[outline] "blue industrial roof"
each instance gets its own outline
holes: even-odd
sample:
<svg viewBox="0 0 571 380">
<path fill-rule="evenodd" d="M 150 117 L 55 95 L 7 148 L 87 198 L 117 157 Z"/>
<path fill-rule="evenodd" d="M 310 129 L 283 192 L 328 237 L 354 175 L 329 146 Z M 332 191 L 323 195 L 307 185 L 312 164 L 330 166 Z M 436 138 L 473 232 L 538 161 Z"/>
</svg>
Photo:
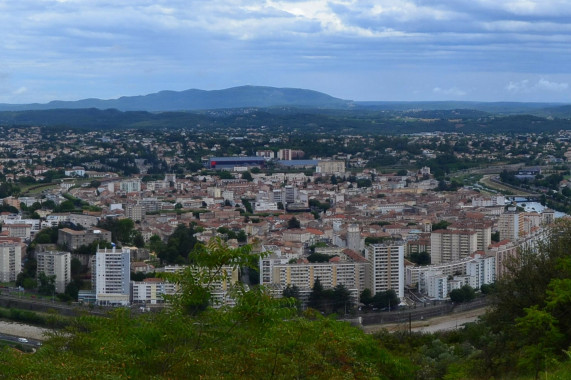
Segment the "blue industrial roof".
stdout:
<svg viewBox="0 0 571 380">
<path fill-rule="evenodd" d="M 210 162 L 214 161 L 219 162 L 232 162 L 241 161 L 245 162 L 252 161 L 264 161 L 263 157 L 252 156 L 248 157 L 237 156 L 235 157 L 213 157 L 209 159 Z"/>
</svg>

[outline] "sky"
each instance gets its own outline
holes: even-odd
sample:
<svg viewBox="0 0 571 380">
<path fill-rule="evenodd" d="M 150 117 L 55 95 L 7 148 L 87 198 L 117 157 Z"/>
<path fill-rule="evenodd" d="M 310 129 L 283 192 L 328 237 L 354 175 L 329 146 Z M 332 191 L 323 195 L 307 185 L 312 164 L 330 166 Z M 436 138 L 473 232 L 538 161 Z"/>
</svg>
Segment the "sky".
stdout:
<svg viewBox="0 0 571 380">
<path fill-rule="evenodd" d="M 91 98 L 111 99 L 123 96 L 142 95 L 165 90 L 179 91 L 189 89 L 215 90 L 244 85 L 304 88 L 323 92 L 342 99 L 389 101 L 445 100 L 554 102 L 571 103 L 571 0 L 297 0 L 291 1 L 263 0 L 0 0 L 0 103 L 24 103 Z"/>
</svg>

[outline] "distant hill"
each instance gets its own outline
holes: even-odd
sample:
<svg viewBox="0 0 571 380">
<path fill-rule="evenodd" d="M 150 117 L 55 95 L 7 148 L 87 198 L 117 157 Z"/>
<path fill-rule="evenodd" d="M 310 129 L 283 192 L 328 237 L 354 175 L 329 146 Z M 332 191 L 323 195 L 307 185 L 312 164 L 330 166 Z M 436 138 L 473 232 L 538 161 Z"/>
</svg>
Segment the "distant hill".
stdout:
<svg viewBox="0 0 571 380">
<path fill-rule="evenodd" d="M 310 90 L 290 88 L 281 88 L 254 86 L 242 86 L 226 89 L 209 91 L 194 89 L 182 91 L 166 91 L 140 96 L 127 96 L 116 99 L 105 100 L 93 98 L 74 101 L 54 101 L 44 104 L 0 104 L 0 111 L 48 110 L 53 109 L 87 109 L 91 108 L 104 109 L 116 109 L 122 111 L 143 111 L 154 112 L 177 111 L 188 111 L 253 107 L 271 107 L 288 106 L 318 108 L 346 108 L 352 105 L 351 101 L 339 99 L 320 92 Z"/>
<path fill-rule="evenodd" d="M 457 110 L 471 110 L 484 112 L 492 114 L 510 115 L 525 114 L 548 116 L 553 112 L 558 112 L 560 107 L 567 107 L 559 103 L 512 102 L 485 102 L 463 101 L 412 101 L 408 102 L 394 101 L 358 101 L 354 103 L 355 107 L 364 109 L 375 110 L 404 111 L 410 112 L 414 111 Z"/>
<path fill-rule="evenodd" d="M 273 108 L 251 108 L 215 110 L 199 112 L 170 112 L 120 111 L 113 109 L 100 110 L 95 108 L 85 109 L 61 109 L 26 111 L 0 111 L 0 126 L 41 126 L 61 128 L 94 129 L 161 129 L 186 128 L 198 131 L 221 131 L 228 133 L 257 129 L 275 133 L 306 133 L 345 134 L 349 133 L 398 134 L 405 134 L 440 131 L 445 132 L 480 133 L 511 133 L 550 132 L 562 130 L 571 130 L 571 119 L 525 115 L 506 115 L 500 116 L 472 110 L 398 111 L 379 111 L 354 108 L 347 110 L 292 108 L 285 107 Z"/>
</svg>

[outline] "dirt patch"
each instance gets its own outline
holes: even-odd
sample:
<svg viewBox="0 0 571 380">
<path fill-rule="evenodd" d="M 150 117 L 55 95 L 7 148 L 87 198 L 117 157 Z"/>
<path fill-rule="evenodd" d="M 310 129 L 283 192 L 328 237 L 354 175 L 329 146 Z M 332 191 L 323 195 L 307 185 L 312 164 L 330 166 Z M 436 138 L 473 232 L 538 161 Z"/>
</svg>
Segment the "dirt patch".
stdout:
<svg viewBox="0 0 571 380">
<path fill-rule="evenodd" d="M 456 329 L 462 326 L 463 324 L 476 321 L 478 317 L 484 314 L 487 310 L 487 308 L 480 308 L 477 309 L 435 317 L 430 319 L 419 321 L 413 321 L 411 325 L 412 331 L 421 332 L 431 332 Z M 392 324 L 366 325 L 361 328 L 367 333 L 373 333 L 380 330 L 385 329 L 392 332 L 397 331 L 408 331 L 409 327 L 408 321 L 404 323 Z"/>
<path fill-rule="evenodd" d="M 43 328 L 24 324 L 13 322 L 0 321 L 0 333 L 5 334 L 16 336 L 23 337 L 36 340 L 45 340 L 46 338 L 45 333 L 52 331 L 49 329 Z"/>
</svg>

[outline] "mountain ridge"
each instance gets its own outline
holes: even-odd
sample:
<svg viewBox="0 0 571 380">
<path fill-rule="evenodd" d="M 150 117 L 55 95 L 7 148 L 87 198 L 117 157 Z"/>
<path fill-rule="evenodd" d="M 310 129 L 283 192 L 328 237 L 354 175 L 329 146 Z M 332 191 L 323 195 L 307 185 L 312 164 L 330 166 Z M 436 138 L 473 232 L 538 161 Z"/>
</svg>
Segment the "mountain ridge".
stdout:
<svg viewBox="0 0 571 380">
<path fill-rule="evenodd" d="M 56 100 L 45 103 L 17 104 L 0 104 L 0 111 L 29 111 L 59 109 L 87 109 L 91 108 L 104 109 L 116 109 L 122 111 L 137 111 L 160 112 L 185 111 L 254 107 L 267 107 L 290 106 L 320 108 L 346 108 L 351 107 L 352 101 L 336 98 L 318 91 L 294 88 L 280 88 L 264 86 L 253 86 L 248 85 L 218 90 L 208 90 L 190 89 L 181 91 L 165 90 L 145 95 L 125 96 L 114 99 L 106 99 L 90 98 L 73 101 L 66 101 Z"/>
</svg>

